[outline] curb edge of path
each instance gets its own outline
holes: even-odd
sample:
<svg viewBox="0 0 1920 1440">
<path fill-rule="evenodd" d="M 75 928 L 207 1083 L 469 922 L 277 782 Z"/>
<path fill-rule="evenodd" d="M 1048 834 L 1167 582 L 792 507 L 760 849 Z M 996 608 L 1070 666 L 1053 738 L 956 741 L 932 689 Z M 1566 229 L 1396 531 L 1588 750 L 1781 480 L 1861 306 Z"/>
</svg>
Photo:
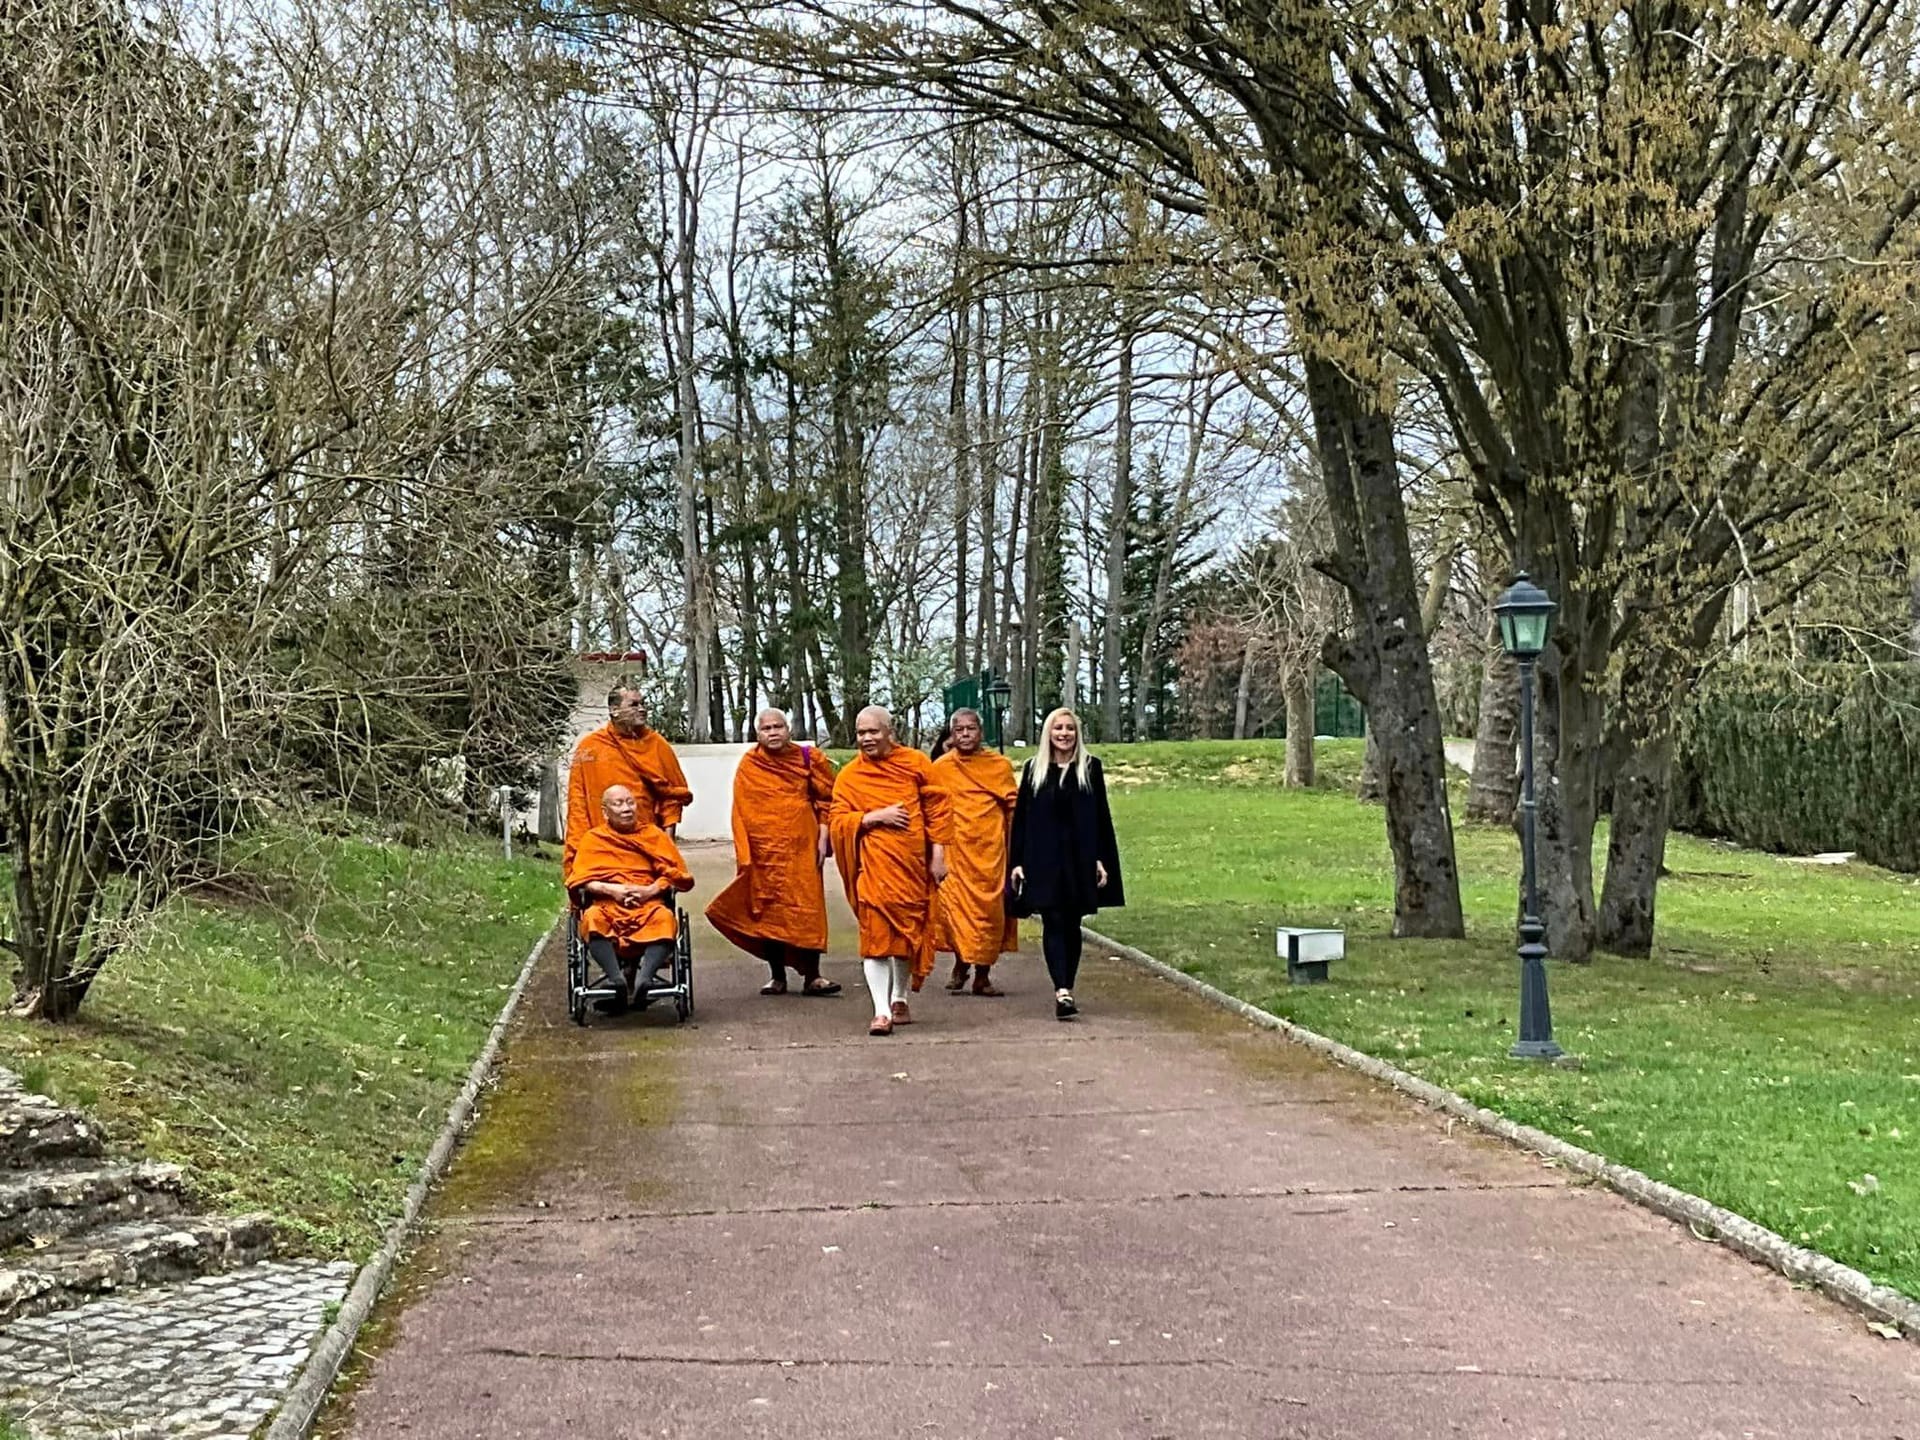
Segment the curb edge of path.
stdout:
<svg viewBox="0 0 1920 1440">
<path fill-rule="evenodd" d="M 472 1116 L 480 1093 L 491 1076 L 507 1027 L 514 1018 L 537 963 L 562 923 L 558 919 L 538 936 L 443 1126 L 405 1198 L 402 1213 L 390 1224 L 379 1249 L 359 1271 L 332 1324 L 313 1348 L 267 1430 L 265 1440 L 306 1440 L 360 1331 L 380 1297 L 431 1190 L 444 1173 Z"/>
<path fill-rule="evenodd" d="M 1393 1065 L 1239 999 L 1140 950 L 1083 926 L 1082 935 L 1092 944 L 1262 1028 L 1267 1029 L 1508 1142 L 1600 1181 L 1614 1192 L 1673 1221 L 1685 1223 L 1697 1238 L 1714 1240 L 1796 1282 L 1811 1283 L 1830 1298 L 1877 1322 L 1892 1325 L 1909 1341 L 1920 1340 L 1920 1302 L 1822 1254 L 1796 1244 L 1741 1215 L 1530 1126 L 1519 1123 Z"/>
</svg>

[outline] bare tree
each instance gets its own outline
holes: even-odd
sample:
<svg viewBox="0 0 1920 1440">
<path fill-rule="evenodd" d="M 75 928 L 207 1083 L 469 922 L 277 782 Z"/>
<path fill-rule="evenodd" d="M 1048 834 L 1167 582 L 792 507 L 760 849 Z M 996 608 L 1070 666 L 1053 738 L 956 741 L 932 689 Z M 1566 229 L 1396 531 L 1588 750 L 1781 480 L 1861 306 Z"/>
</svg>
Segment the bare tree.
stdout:
<svg viewBox="0 0 1920 1440">
<path fill-rule="evenodd" d="M 16 957 L 15 1009 L 48 1020 L 72 1016 L 135 922 L 271 797 L 284 804 L 313 791 L 371 805 L 421 793 L 423 761 L 468 747 L 476 764 L 523 765 L 540 717 L 520 701 L 556 674 L 567 602 L 552 592 L 542 488 L 517 486 L 524 454 L 556 434 L 527 402 L 540 381 L 514 342 L 567 288 L 578 245 L 549 145 L 537 189 L 499 206 L 471 187 L 529 179 L 502 154 L 480 167 L 461 118 L 477 98 L 452 31 L 428 8 L 273 10 L 243 30 L 208 34 L 150 6 L 135 18 L 108 0 L 46 0 L 0 54 L 0 448 L 0 629 L 0 793 L 14 886 L 3 943 Z M 501 51 L 495 76 L 512 76 L 517 57 Z"/>
</svg>

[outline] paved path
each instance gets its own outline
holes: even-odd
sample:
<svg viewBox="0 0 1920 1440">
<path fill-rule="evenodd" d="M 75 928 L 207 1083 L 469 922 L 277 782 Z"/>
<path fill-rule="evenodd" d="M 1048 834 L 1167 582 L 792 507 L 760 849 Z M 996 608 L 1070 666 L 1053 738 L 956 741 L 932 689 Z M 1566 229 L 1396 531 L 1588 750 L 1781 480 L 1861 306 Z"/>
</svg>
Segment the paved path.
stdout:
<svg viewBox="0 0 1920 1440">
<path fill-rule="evenodd" d="M 388 1440 L 536 1437 L 1118 1437 L 1752 1436 L 1920 1438 L 1920 1348 L 1873 1338 L 1856 1318 L 1624 1202 L 1442 1121 L 1110 961 L 1089 962 L 1080 1023 L 1056 1024 L 1036 956 L 1006 962 L 1003 1001 L 924 993 L 917 1023 L 890 1040 L 866 1039 L 867 1005 L 851 961 L 830 966 L 849 991 L 840 1001 L 756 996 L 761 973 L 702 927 L 698 1023 L 682 1029 L 651 1013 L 576 1031 L 564 1021 L 557 966 L 546 966 L 510 1048 L 503 1086 L 449 1184 L 390 1337 L 327 1433 Z M 704 896 L 728 869 L 724 850 L 695 858 Z"/>
<path fill-rule="evenodd" d="M 327 1318 L 328 1306 L 343 1297 L 353 1276 L 351 1263 L 296 1260 L 249 1266 L 237 1271 L 141 1289 L 61 1311 L 14 1321 L 0 1332 L 0 1413 L 13 1414 L 47 1440 L 134 1440 L 134 1436 L 186 1440 L 244 1440 L 280 1402 Z"/>
</svg>

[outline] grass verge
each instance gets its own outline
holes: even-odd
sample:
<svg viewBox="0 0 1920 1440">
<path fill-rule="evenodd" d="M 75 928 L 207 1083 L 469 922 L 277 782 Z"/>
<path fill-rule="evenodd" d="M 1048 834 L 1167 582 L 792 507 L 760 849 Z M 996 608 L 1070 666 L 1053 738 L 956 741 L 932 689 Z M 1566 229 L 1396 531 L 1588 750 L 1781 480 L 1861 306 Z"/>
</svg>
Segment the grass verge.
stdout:
<svg viewBox="0 0 1920 1440">
<path fill-rule="evenodd" d="M 75 1023 L 58 1028 L 0 1017 L 0 1062 L 63 1102 L 88 1109 L 104 1122 L 117 1147 L 185 1164 L 197 1196 L 212 1209 L 268 1211 L 294 1250 L 364 1259 L 394 1215 L 536 937 L 552 922 L 558 902 L 557 868 L 549 861 L 503 858 L 467 841 L 416 850 L 362 839 L 277 835 L 253 848 L 228 887 L 170 903 L 149 936 L 106 969 Z"/>
<path fill-rule="evenodd" d="M 1813 866 L 1681 836 L 1670 844 L 1656 951 L 1647 961 L 1603 956 L 1587 967 L 1549 964 L 1556 1038 L 1582 1061 L 1582 1069 L 1547 1068 L 1508 1059 L 1518 998 L 1513 928 L 1518 851 L 1507 830 L 1459 825 L 1456 841 L 1469 927 L 1465 942 L 1390 941 L 1392 875 L 1380 812 L 1333 790 L 1288 793 L 1274 787 L 1282 756 L 1277 742 L 1105 746 L 1130 906 L 1095 919 L 1097 927 L 1233 994 L 1462 1093 L 1469 1099 L 1714 1201 L 1920 1298 L 1920 880 L 1858 865 Z M 1273 944 L 1275 924 L 1343 925 L 1349 954 L 1329 986 L 1289 987 Z M 1337 774 L 1357 770 L 1359 742 L 1322 742 Z"/>
</svg>

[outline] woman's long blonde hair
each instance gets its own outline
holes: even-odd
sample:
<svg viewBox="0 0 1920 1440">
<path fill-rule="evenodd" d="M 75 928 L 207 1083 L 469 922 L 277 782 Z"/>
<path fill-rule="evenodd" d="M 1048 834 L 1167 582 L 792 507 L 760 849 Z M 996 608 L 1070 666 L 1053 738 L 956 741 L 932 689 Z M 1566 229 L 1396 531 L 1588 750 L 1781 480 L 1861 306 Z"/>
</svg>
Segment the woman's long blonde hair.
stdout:
<svg viewBox="0 0 1920 1440">
<path fill-rule="evenodd" d="M 1084 738 L 1084 727 L 1076 713 L 1068 707 L 1059 707 L 1048 713 L 1040 729 L 1039 747 L 1024 767 L 1023 783 L 1029 791 L 1036 792 L 1046 777 L 1047 770 L 1054 762 L 1051 733 L 1054 722 L 1063 716 L 1073 720 L 1075 728 L 1074 751 L 1066 765 L 1074 784 L 1083 790 L 1089 786 L 1088 771 L 1089 757 Z"/>
</svg>

